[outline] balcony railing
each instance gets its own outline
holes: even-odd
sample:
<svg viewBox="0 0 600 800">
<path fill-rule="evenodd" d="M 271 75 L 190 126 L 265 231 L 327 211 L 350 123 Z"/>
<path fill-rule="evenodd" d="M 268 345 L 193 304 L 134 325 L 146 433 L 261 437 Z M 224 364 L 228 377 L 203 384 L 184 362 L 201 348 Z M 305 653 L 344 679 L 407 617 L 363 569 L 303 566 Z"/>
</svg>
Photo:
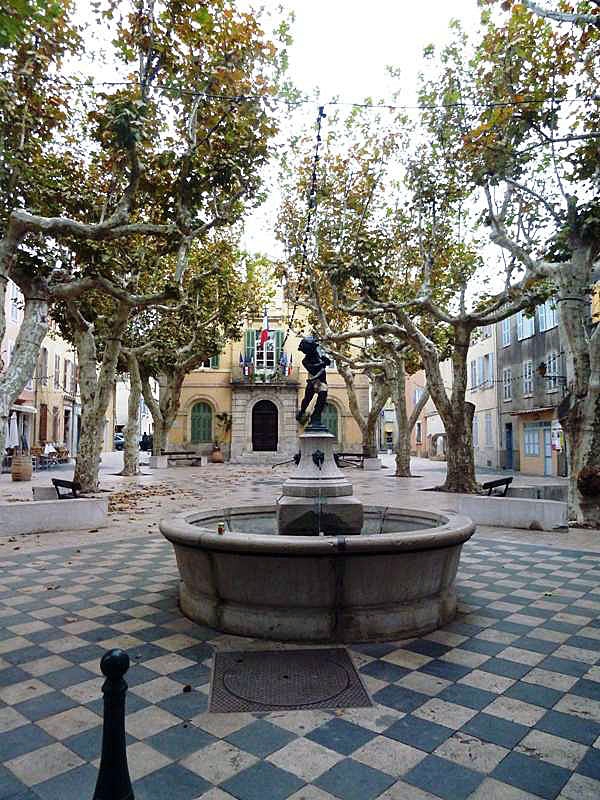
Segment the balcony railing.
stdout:
<svg viewBox="0 0 600 800">
<path fill-rule="evenodd" d="M 298 367 L 293 367 L 289 373 L 284 375 L 281 371 L 273 370 L 260 370 L 252 372 L 250 375 L 245 375 L 241 366 L 234 366 L 231 370 L 231 383 L 236 384 L 275 385 L 298 384 L 300 380 Z"/>
</svg>

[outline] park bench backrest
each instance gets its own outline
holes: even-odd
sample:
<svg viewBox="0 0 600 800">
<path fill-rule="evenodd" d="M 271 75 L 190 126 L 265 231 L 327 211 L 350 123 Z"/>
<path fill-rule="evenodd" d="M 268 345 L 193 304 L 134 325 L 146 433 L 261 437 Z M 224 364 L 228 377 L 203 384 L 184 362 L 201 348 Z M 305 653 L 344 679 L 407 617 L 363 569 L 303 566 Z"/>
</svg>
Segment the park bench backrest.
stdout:
<svg viewBox="0 0 600 800">
<path fill-rule="evenodd" d="M 58 499 L 75 498 L 79 497 L 79 493 L 81 490 L 81 485 L 77 482 L 68 481 L 60 479 L 52 479 L 52 483 L 56 490 Z M 61 492 L 62 489 L 67 491 Z"/>
</svg>

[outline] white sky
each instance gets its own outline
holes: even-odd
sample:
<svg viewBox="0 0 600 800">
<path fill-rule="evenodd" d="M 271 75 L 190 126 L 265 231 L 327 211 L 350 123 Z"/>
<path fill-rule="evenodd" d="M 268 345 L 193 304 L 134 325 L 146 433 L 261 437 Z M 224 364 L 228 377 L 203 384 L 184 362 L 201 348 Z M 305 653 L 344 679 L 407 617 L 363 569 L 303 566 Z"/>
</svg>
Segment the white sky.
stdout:
<svg viewBox="0 0 600 800">
<path fill-rule="evenodd" d="M 427 45 L 444 43 L 448 36 L 448 23 L 451 18 L 459 18 L 467 30 L 476 29 L 480 13 L 476 0 L 430 0 L 423 4 L 398 0 L 297 0 L 283 5 L 294 11 L 296 18 L 292 28 L 294 43 L 290 51 L 290 77 L 301 90 L 308 92 L 314 87 L 320 87 L 323 99 L 337 94 L 342 100 L 359 101 L 368 95 L 375 97 L 388 95 L 389 86 L 385 71 L 387 65 L 400 67 L 404 78 L 401 83 L 407 90 L 407 101 L 412 101 L 423 48 Z M 270 0 L 264 3 L 266 8 L 274 8 L 279 4 Z"/>
<path fill-rule="evenodd" d="M 441 46 L 449 39 L 448 22 L 453 18 L 459 19 L 467 32 L 477 30 L 480 14 L 476 0 L 430 0 L 426 3 L 415 3 L 404 0 L 297 0 L 283 5 L 294 12 L 296 17 L 291 30 L 294 42 L 289 51 L 289 78 L 302 93 L 313 95 L 318 88 L 322 102 L 335 97 L 348 102 L 361 102 L 365 97 L 391 99 L 392 91 L 402 87 L 401 104 L 415 104 L 417 76 L 421 68 L 423 48 L 430 44 Z M 276 255 L 279 249 L 271 232 L 277 205 L 277 194 L 272 192 L 269 202 L 248 220 L 244 242 L 249 250 L 260 250 L 268 255 Z M 386 67 L 390 65 L 401 69 L 401 79 L 392 81 L 387 75 Z M 276 0 L 264 0 L 262 4 L 267 10 L 274 10 L 281 4 Z M 310 112 L 310 122 L 316 115 L 316 110 Z"/>
</svg>

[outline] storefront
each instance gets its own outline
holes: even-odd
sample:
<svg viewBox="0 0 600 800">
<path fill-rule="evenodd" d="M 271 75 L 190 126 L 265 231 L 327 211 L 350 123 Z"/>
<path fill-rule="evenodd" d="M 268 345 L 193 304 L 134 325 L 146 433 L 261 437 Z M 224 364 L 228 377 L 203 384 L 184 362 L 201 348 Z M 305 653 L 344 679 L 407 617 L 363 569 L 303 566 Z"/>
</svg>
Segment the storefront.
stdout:
<svg viewBox="0 0 600 800">
<path fill-rule="evenodd" d="M 556 407 L 532 409 L 526 412 L 516 412 L 514 416 L 518 418 L 518 439 L 520 471 L 524 474 L 540 476 L 566 475 L 564 434 L 556 415 Z"/>
</svg>

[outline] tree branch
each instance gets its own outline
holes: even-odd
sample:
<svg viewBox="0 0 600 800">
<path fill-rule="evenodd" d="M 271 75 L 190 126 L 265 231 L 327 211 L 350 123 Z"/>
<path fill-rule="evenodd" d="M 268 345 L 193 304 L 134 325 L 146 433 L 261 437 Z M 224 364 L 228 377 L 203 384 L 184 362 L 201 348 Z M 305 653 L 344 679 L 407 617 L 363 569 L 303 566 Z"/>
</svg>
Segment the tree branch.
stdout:
<svg viewBox="0 0 600 800">
<path fill-rule="evenodd" d="M 582 23 L 594 25 L 600 28 L 600 16 L 592 14 L 574 13 L 563 12 L 546 9 L 541 6 L 532 0 L 521 0 L 524 6 L 528 8 L 530 11 L 538 16 L 560 22 Z"/>
</svg>

